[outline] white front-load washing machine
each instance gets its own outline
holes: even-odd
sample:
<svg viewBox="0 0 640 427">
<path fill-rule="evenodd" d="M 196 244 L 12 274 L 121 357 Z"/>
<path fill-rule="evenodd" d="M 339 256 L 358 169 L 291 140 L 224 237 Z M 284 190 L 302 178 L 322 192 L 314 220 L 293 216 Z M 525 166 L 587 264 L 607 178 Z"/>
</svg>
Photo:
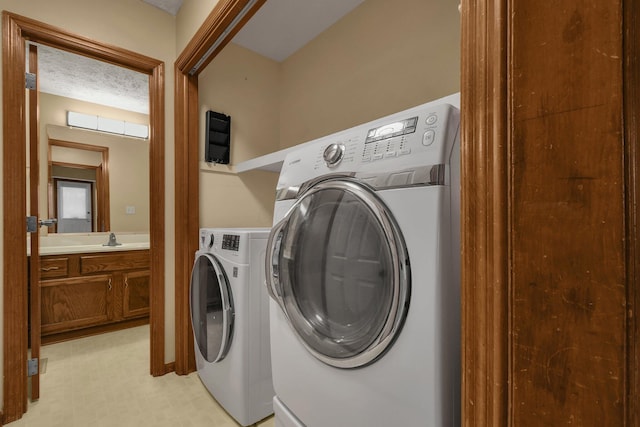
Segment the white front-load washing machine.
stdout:
<svg viewBox="0 0 640 427">
<path fill-rule="evenodd" d="M 456 94 L 310 142 L 287 154 L 278 181 L 273 227 L 267 249 L 266 278 L 270 299 L 272 370 L 275 391 L 274 406 L 277 427 L 322 427 L 457 426 L 460 422 L 460 207 L 459 108 L 459 98 Z"/>
<path fill-rule="evenodd" d="M 274 396 L 270 363 L 268 297 L 264 284 L 264 264 L 266 243 L 269 232 L 269 228 L 221 229 L 204 228 L 200 230 L 200 242 L 192 271 L 190 287 L 190 308 L 194 339 L 197 372 L 202 382 L 212 395 L 237 422 L 243 426 L 251 425 L 273 413 L 272 400 Z"/>
</svg>

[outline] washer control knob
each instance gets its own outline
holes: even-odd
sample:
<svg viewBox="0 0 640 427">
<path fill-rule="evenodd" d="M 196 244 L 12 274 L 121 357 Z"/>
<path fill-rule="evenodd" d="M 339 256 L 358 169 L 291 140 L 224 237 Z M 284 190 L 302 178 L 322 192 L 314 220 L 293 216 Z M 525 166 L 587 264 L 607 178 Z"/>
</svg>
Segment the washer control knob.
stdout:
<svg viewBox="0 0 640 427">
<path fill-rule="evenodd" d="M 326 147 L 323 153 L 323 157 L 327 165 L 327 166 L 331 167 L 337 165 L 342 159 L 344 155 L 345 149 L 345 145 L 337 143 L 333 143 Z"/>
<path fill-rule="evenodd" d="M 209 238 L 209 242 L 208 240 L 207 245 L 208 249 L 211 249 L 213 247 L 214 243 L 214 234 L 210 234 Z"/>
</svg>

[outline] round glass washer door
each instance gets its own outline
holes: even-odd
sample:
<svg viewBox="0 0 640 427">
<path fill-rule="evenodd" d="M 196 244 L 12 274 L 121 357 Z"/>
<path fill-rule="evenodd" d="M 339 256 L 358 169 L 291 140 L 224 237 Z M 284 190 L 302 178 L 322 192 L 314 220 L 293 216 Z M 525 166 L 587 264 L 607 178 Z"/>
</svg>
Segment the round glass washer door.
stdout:
<svg viewBox="0 0 640 427">
<path fill-rule="evenodd" d="M 215 257 L 206 253 L 202 253 L 196 258 L 192 271 L 190 285 L 190 303 L 191 319 L 196 348 L 207 362 L 214 363 L 223 360 L 229 349 L 233 335 L 234 314 L 232 296 L 228 280 L 223 268 Z"/>
<path fill-rule="evenodd" d="M 308 351 L 324 363 L 341 368 L 354 368 L 372 363 L 386 351 L 400 331 L 408 310 L 410 294 L 410 266 L 405 244 L 399 229 L 385 204 L 369 187 L 352 180 L 341 178 L 316 184 L 303 194 L 271 232 L 266 263 L 269 292 L 283 310 L 288 321 Z"/>
</svg>

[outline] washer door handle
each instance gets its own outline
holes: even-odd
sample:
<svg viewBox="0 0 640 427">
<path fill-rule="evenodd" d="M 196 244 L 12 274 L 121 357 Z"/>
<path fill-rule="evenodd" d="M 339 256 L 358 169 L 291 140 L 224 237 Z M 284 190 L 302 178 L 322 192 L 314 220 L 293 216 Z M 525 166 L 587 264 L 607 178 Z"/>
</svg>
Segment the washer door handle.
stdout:
<svg viewBox="0 0 640 427">
<path fill-rule="evenodd" d="M 267 290 L 270 296 L 284 309 L 282 294 L 282 287 L 280 279 L 280 269 L 279 260 L 282 247 L 282 241 L 284 233 L 284 228 L 287 222 L 287 217 L 273 227 L 270 233 L 267 244 L 267 251 L 265 259 L 265 267 L 266 271 L 265 278 Z"/>
</svg>

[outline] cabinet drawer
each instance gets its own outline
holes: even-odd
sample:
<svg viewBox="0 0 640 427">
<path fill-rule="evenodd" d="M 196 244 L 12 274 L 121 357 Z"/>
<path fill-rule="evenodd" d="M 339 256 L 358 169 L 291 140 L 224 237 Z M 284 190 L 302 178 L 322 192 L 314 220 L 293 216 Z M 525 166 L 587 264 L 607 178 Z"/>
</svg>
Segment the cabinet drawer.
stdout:
<svg viewBox="0 0 640 427">
<path fill-rule="evenodd" d="M 80 274 L 87 274 L 103 272 L 109 272 L 127 270 L 148 269 L 150 263 L 148 250 L 138 251 L 120 252 L 112 254 L 84 255 L 80 256 Z"/>
<path fill-rule="evenodd" d="M 40 275 L 42 279 L 54 278 L 67 277 L 69 270 L 69 259 L 66 257 L 62 257 L 48 258 L 40 257 Z"/>
</svg>

